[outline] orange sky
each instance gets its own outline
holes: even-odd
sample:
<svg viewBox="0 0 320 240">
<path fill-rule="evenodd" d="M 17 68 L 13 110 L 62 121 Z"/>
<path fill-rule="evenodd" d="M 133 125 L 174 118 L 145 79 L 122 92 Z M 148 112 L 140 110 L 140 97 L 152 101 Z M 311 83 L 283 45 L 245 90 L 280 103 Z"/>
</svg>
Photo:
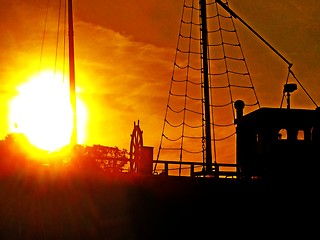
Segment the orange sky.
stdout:
<svg viewBox="0 0 320 240">
<path fill-rule="evenodd" d="M 143 133 L 144 145 L 155 147 L 155 153 L 159 145 L 178 34 L 183 0 L 138 0 L 134 1 L 120 0 L 116 1 L 94 0 L 74 0 L 74 14 L 76 83 L 80 90 L 79 95 L 88 106 L 87 134 L 85 145 L 99 144 L 129 149 L 130 143 L 130 135 L 133 129 L 133 122 L 139 120 Z M 320 19 L 319 15 L 320 5 L 316 0 L 306 4 L 298 0 L 284 1 L 273 0 L 267 1 L 253 1 L 247 0 L 239 1 L 229 0 L 229 6 L 293 64 L 293 70 L 296 76 L 316 102 L 320 102 L 319 86 L 320 74 L 319 64 L 320 60 Z M 1 125 L 0 134 L 1 139 L 8 133 L 8 102 L 16 93 L 16 87 L 38 71 L 46 6 L 46 0 L 10 1 L 0 0 L 0 28 L 1 32 L 0 43 L 0 121 Z M 282 93 L 282 87 L 286 79 L 287 65 L 236 19 L 236 25 L 251 74 L 262 106 L 279 107 Z M 292 99 L 292 106 L 314 108 L 313 103 L 297 93 Z M 56 27 L 53 10 L 48 14 L 48 28 Z M 54 42 L 54 34 L 48 30 L 46 44 Z M 51 9 L 56 9 L 59 1 L 51 1 Z M 43 53 L 49 54 L 50 50 Z"/>
</svg>

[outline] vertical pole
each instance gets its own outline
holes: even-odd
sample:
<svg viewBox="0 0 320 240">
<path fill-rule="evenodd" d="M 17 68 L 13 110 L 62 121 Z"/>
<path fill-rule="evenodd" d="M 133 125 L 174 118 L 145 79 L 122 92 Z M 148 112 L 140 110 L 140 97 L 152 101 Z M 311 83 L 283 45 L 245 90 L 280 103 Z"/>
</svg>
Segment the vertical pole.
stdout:
<svg viewBox="0 0 320 240">
<path fill-rule="evenodd" d="M 290 109 L 290 92 L 287 92 L 287 109 Z"/>
<path fill-rule="evenodd" d="M 209 85 L 209 81 L 208 52 L 208 36 L 207 27 L 206 0 L 200 0 L 201 16 L 200 15 L 201 20 L 201 24 L 202 46 L 203 75 L 204 85 L 204 92 L 205 122 L 205 126 L 206 140 L 205 138 L 206 146 L 206 173 L 211 173 L 212 171 L 212 156 L 211 135 L 211 131 L 210 108 L 210 102 Z"/>
<path fill-rule="evenodd" d="M 73 120 L 72 133 L 71 137 L 70 142 L 71 147 L 74 147 L 77 143 L 77 127 L 76 106 L 76 102 L 75 81 L 75 69 L 74 64 L 75 66 L 74 59 L 74 40 L 73 19 L 72 0 L 68 0 L 68 21 L 69 33 L 68 31 L 69 37 L 69 71 L 70 91 L 70 101 L 72 109 L 73 115 Z"/>
</svg>

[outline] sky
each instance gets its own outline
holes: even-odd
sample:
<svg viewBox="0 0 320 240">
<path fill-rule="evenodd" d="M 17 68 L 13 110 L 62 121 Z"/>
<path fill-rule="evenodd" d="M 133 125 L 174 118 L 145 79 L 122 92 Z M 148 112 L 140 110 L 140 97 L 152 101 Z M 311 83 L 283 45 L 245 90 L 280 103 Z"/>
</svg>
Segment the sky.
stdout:
<svg viewBox="0 0 320 240">
<path fill-rule="evenodd" d="M 95 0 L 73 0 L 74 22 L 75 66 L 76 83 L 79 96 L 87 107 L 86 137 L 83 143 L 87 145 L 99 144 L 108 146 L 129 149 L 132 130 L 135 122 L 139 121 L 140 127 L 143 132 L 143 141 L 145 146 L 153 146 L 156 152 L 159 146 L 178 36 L 183 0 L 138 0 L 134 1 L 122 0 L 115 1 Z M 52 66 L 52 61 L 47 60 L 55 54 L 53 47 L 48 47 L 56 42 L 53 29 L 57 28 L 56 18 L 59 1 L 49 1 L 50 6 L 47 16 L 46 13 L 47 0 L 12 0 L 8 1 L 0 0 L 0 32 L 0 138 L 5 137 L 9 130 L 8 118 L 10 101 L 17 93 L 17 87 L 25 82 L 41 68 Z M 316 103 L 320 103 L 320 44 L 320 2 L 311 0 L 306 3 L 299 0 L 278 1 L 246 0 L 239 1 L 229 0 L 229 7 L 235 12 L 289 61 L 293 64 L 292 70 L 297 78 Z M 279 107 L 288 67 L 286 63 L 251 32 L 240 21 L 235 20 L 236 26 L 258 96 L 261 106 L 272 107 Z M 315 109 L 314 104 L 308 99 L 298 85 L 299 92 L 292 96 L 292 106 Z M 46 16 L 47 20 L 45 41 L 42 49 L 43 32 Z M 40 57 L 43 63 L 39 67 Z"/>
</svg>

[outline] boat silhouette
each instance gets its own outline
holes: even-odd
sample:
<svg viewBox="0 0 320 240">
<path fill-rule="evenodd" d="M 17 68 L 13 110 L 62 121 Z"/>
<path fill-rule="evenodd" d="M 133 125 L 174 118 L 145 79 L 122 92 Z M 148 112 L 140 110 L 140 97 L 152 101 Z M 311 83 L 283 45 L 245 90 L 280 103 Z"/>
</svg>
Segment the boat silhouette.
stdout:
<svg viewBox="0 0 320 240">
<path fill-rule="evenodd" d="M 128 172 L 112 172 L 94 171 L 85 166 L 81 171 L 71 168 L 58 171 L 45 167 L 39 168 L 35 171 L 18 171 L 13 175 L 1 175 L 0 239 L 186 239 L 229 238 L 233 237 L 260 238 L 278 236 L 288 238 L 293 236 L 307 238 L 314 235 L 316 229 L 312 220 L 318 207 L 317 196 L 317 172 L 318 146 L 320 142 L 320 113 L 318 107 L 314 109 L 293 109 L 290 103 L 291 94 L 299 87 L 293 83 L 284 83 L 283 96 L 287 103 L 286 108 L 270 108 L 260 107 L 249 79 L 249 88 L 253 102 L 241 99 L 232 99 L 227 106 L 235 113 L 232 126 L 236 129 L 231 135 L 235 141 L 236 162 L 219 162 L 215 155 L 216 145 L 211 136 L 217 134 L 213 127 L 211 109 L 218 103 L 212 103 L 210 93 L 214 88 L 210 78 L 216 74 L 210 72 L 211 57 L 207 54 L 211 45 L 207 38 L 210 31 L 205 21 L 208 6 L 213 5 L 228 14 L 229 19 L 237 19 L 246 24 L 225 2 L 200 0 L 199 5 L 184 4 L 184 8 L 199 11 L 201 18 L 199 25 L 202 35 L 197 41 L 201 42 L 200 55 L 195 54 L 191 48 L 186 54 L 194 54 L 199 57 L 201 69 L 194 68 L 202 73 L 200 87 L 204 96 L 200 100 L 202 109 L 200 126 L 203 134 L 198 139 L 201 143 L 200 160 L 184 159 L 184 152 L 193 154 L 180 144 L 178 148 L 165 147 L 162 139 L 157 159 L 153 159 L 153 147 L 143 145 L 143 134 L 139 122 L 135 123 L 131 137 L 129 168 Z M 180 158 L 171 160 L 159 158 L 164 150 L 177 150 Z M 289 65 L 289 73 L 293 74 L 290 63 L 258 34 L 267 45 Z M 167 137 L 166 124 L 170 122 L 169 115 L 165 116 L 163 136 Z M 170 91 L 169 97 L 182 97 L 174 91 Z M 70 143 L 76 145 L 76 128 Z M 69 0 L 69 16 L 72 15 L 72 1 Z M 71 80 L 75 86 L 74 73 L 71 66 Z M 188 139 L 188 134 L 183 133 L 181 139 Z M 184 69 L 177 60 L 174 65 Z M 169 101 L 168 108 L 176 112 Z M 193 36 L 180 35 L 190 40 Z M 172 82 L 179 81 L 174 74 Z M 257 108 L 245 114 L 246 109 Z M 72 27 L 68 35 L 73 38 Z M 183 126 L 187 128 L 189 123 L 183 122 Z M 71 102 L 75 93 L 71 92 Z M 184 83 L 193 80 L 186 78 Z M 184 106 L 182 112 L 189 110 Z M 226 70 L 226 76 L 232 72 Z M 188 95 L 193 100 L 198 98 Z M 227 90 L 234 86 L 229 84 Z M 187 64 L 187 68 L 194 67 Z M 304 89 L 298 80 L 300 87 Z"/>
</svg>

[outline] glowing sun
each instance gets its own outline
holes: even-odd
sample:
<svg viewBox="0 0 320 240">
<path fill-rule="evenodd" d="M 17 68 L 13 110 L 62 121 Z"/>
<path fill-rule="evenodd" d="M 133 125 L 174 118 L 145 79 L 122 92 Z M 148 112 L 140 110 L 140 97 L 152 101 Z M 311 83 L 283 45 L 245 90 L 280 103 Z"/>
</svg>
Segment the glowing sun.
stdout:
<svg viewBox="0 0 320 240">
<path fill-rule="evenodd" d="M 10 131 L 13 132 L 23 133 L 29 139 L 30 143 L 42 149 L 46 150 L 53 151 L 69 144 L 72 131 L 72 110 L 70 102 L 69 87 L 68 79 L 64 79 L 62 74 L 51 71 L 43 71 L 38 74 L 30 78 L 26 83 L 21 85 L 17 88 L 18 94 L 10 103 L 10 113 L 9 117 Z M 76 102 L 77 108 L 77 127 L 78 143 L 81 143 L 84 139 L 85 132 L 86 110 L 84 105 L 78 98 Z"/>
</svg>

